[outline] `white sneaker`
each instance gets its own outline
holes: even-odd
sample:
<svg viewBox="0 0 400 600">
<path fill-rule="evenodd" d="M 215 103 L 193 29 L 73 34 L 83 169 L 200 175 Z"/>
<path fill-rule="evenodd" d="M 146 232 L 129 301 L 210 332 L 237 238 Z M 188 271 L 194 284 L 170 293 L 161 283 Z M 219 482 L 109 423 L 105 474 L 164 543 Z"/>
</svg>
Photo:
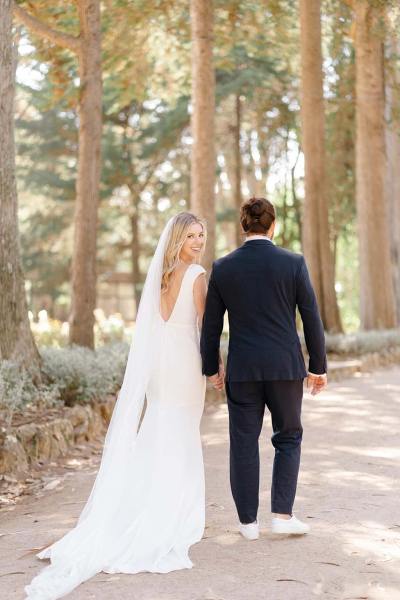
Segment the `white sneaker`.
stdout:
<svg viewBox="0 0 400 600">
<path fill-rule="evenodd" d="M 285 519 L 273 517 L 271 523 L 271 529 L 272 533 L 279 534 L 288 534 L 301 535 L 309 533 L 310 529 L 309 525 L 303 522 L 298 519 L 294 515 L 289 519 Z"/>
<path fill-rule="evenodd" d="M 249 524 L 244 524 L 240 523 L 239 526 L 239 531 L 243 537 L 247 539 L 248 540 L 255 540 L 259 538 L 259 525 L 257 521 L 254 522 Z"/>
</svg>

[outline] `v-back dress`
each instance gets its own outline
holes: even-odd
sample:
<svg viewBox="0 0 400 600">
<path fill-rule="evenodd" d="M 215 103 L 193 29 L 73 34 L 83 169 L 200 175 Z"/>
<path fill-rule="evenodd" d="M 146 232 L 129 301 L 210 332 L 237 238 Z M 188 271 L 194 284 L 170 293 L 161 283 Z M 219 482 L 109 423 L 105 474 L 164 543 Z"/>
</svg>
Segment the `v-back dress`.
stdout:
<svg viewBox="0 0 400 600">
<path fill-rule="evenodd" d="M 201 370 L 198 321 L 193 292 L 194 282 L 205 270 L 200 265 L 192 264 L 185 271 L 177 299 L 169 319 L 165 321 L 159 313 L 152 333 L 154 337 L 150 380 L 146 392 L 147 407 L 138 433 L 129 476 L 123 496 L 119 499 L 118 518 L 96 532 L 88 531 L 88 542 L 83 550 L 80 543 L 74 544 L 74 529 L 54 544 L 38 554 L 39 558 L 51 558 L 51 564 L 40 572 L 25 589 L 28 598 L 34 600 L 54 600 L 67 594 L 83 581 L 101 571 L 109 573 L 136 573 L 144 571 L 162 573 L 193 566 L 188 554 L 190 546 L 202 539 L 205 517 L 205 499 L 204 470 L 200 432 L 200 421 L 203 412 L 206 382 Z"/>
</svg>

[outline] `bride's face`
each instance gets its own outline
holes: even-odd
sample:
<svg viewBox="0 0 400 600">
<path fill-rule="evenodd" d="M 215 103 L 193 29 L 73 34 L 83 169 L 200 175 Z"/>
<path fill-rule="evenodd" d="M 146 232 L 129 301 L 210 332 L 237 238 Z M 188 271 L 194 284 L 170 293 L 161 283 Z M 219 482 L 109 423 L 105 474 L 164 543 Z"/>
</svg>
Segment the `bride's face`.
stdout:
<svg viewBox="0 0 400 600">
<path fill-rule="evenodd" d="M 180 259 L 186 262 L 192 262 L 197 261 L 200 257 L 204 247 L 205 239 L 204 231 L 202 225 L 198 223 L 195 223 L 190 226 L 185 241 L 180 253 Z"/>
</svg>

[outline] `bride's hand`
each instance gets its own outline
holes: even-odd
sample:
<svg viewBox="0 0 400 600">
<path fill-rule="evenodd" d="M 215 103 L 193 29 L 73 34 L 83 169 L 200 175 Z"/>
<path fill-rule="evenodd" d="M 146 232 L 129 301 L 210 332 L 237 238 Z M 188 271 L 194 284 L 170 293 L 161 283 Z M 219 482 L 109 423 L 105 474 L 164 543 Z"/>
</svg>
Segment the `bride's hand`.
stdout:
<svg viewBox="0 0 400 600">
<path fill-rule="evenodd" d="M 219 391 L 222 391 L 224 387 L 224 373 L 221 374 L 221 369 L 218 374 L 213 375 L 208 378 L 211 383 L 212 383 L 213 387 Z"/>
</svg>

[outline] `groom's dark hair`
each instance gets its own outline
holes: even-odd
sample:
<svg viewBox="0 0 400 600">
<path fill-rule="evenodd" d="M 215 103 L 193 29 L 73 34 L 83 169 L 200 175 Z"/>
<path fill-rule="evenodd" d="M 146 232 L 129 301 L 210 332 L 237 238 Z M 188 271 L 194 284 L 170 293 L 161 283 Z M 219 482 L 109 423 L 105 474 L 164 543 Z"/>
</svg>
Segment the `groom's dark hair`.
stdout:
<svg viewBox="0 0 400 600">
<path fill-rule="evenodd" d="M 256 233 L 265 234 L 270 228 L 275 219 L 275 210 L 273 204 L 265 198 L 260 198 L 252 197 L 242 203 L 240 211 L 240 222 L 245 233 Z"/>
</svg>

